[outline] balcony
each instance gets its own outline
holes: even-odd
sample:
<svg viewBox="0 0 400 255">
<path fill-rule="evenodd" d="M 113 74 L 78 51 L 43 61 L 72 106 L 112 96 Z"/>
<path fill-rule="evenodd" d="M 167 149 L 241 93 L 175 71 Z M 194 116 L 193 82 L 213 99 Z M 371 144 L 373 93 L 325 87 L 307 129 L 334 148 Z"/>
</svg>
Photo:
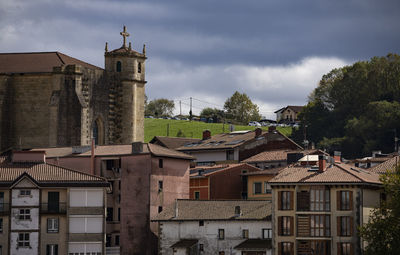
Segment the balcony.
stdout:
<svg viewBox="0 0 400 255">
<path fill-rule="evenodd" d="M 60 203 L 56 204 L 48 203 L 42 203 L 40 206 L 40 213 L 45 214 L 66 214 L 67 208 L 67 207 L 66 203 Z"/>
<path fill-rule="evenodd" d="M 0 215 L 9 215 L 10 213 L 10 204 L 8 203 L 0 203 Z"/>
</svg>

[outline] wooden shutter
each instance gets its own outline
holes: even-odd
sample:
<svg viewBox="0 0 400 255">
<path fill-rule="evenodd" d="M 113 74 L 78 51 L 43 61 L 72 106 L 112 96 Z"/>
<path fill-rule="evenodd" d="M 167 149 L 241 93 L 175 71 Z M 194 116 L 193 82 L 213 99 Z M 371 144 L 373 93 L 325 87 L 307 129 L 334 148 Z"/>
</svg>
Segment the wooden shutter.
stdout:
<svg viewBox="0 0 400 255">
<path fill-rule="evenodd" d="M 282 234 L 282 216 L 279 216 L 278 219 L 278 235 L 281 236 Z"/>
<path fill-rule="evenodd" d="M 354 255 L 354 248 L 353 243 L 350 243 L 350 255 Z"/>
<path fill-rule="evenodd" d="M 337 216 L 337 236 L 341 236 L 341 217 L 339 216 Z"/>
<path fill-rule="evenodd" d="M 337 242 L 337 255 L 342 255 L 341 252 L 341 243 L 339 242 Z"/>
<path fill-rule="evenodd" d="M 294 255 L 294 243 L 292 242 L 290 242 L 290 254 L 293 255 Z"/>
<path fill-rule="evenodd" d="M 294 218 L 292 215 L 290 218 L 290 235 L 293 236 L 294 234 Z"/>
<path fill-rule="evenodd" d="M 290 191 L 290 210 L 293 210 L 294 208 L 294 192 L 292 191 Z"/>
<path fill-rule="evenodd" d="M 341 210 L 341 206 L 340 208 L 341 202 L 341 192 L 339 191 L 338 190 L 336 195 L 337 197 L 337 208 L 335 209 L 340 210 Z"/>
<path fill-rule="evenodd" d="M 349 191 L 349 206 L 350 210 L 353 210 L 353 191 Z"/>
<path fill-rule="evenodd" d="M 282 255 L 282 243 L 280 243 L 282 242 L 278 243 L 278 255 Z"/>
<path fill-rule="evenodd" d="M 354 217 L 350 216 L 350 227 L 349 225 L 350 229 L 350 234 L 352 237 L 353 233 L 353 218 Z"/>
<path fill-rule="evenodd" d="M 279 191 L 278 194 L 278 210 L 281 210 L 282 208 L 282 191 Z"/>
</svg>

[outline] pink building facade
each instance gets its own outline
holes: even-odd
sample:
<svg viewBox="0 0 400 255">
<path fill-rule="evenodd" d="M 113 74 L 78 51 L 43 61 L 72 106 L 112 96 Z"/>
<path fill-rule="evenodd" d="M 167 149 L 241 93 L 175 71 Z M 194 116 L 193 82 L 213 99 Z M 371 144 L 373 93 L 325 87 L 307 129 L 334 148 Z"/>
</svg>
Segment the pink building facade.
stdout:
<svg viewBox="0 0 400 255">
<path fill-rule="evenodd" d="M 135 143 L 131 145 L 119 145 L 97 146 L 92 156 L 90 147 L 67 148 L 57 148 L 37 149 L 46 151 L 46 158 L 47 162 L 57 165 L 104 177 L 112 184 L 112 192 L 107 193 L 107 211 L 106 248 L 108 254 L 157 254 L 158 240 L 158 228 L 157 223 L 151 223 L 150 219 L 155 216 L 166 207 L 173 204 L 175 200 L 189 198 L 189 172 L 191 156 L 152 144 Z"/>
</svg>

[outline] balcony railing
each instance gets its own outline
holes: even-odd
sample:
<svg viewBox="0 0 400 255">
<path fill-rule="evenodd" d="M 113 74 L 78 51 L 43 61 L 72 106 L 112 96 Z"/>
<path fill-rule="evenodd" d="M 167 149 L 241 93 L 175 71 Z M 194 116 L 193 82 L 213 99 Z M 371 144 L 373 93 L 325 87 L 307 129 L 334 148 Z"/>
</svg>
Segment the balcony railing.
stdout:
<svg viewBox="0 0 400 255">
<path fill-rule="evenodd" d="M 67 208 L 66 203 L 60 203 L 56 204 L 48 203 L 42 203 L 40 207 L 40 212 L 44 214 L 65 214 L 67 210 Z"/>
<path fill-rule="evenodd" d="M 10 212 L 10 204 L 8 203 L 0 203 L 0 214 L 5 215 L 9 214 Z"/>
</svg>

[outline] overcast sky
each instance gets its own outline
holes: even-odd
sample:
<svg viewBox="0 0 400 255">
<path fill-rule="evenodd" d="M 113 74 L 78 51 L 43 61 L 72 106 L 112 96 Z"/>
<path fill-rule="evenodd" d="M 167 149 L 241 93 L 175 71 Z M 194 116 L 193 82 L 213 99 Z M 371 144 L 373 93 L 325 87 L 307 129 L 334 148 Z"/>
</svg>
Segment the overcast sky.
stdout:
<svg viewBox="0 0 400 255">
<path fill-rule="evenodd" d="M 259 107 L 262 115 L 273 119 L 275 110 L 287 105 L 305 105 L 310 92 L 316 87 L 322 75 L 334 68 L 350 64 L 360 60 L 367 60 L 374 56 L 385 56 L 388 52 L 400 53 L 400 1 L 396 0 L 242 0 L 171 0 L 147 1 L 33 0 L 0 0 L 0 50 L 4 52 L 57 51 L 104 68 L 104 52 L 105 42 L 109 42 L 109 51 L 122 46 L 122 37 L 118 34 L 126 24 L 134 50 L 141 51 L 145 42 L 147 50 L 146 75 L 147 82 L 146 93 L 150 100 L 162 97 L 175 100 L 177 114 L 180 99 L 184 115 L 188 112 L 189 97 L 193 97 L 194 114 L 206 107 L 222 108 L 225 100 L 237 91 L 246 93 Z"/>
</svg>

